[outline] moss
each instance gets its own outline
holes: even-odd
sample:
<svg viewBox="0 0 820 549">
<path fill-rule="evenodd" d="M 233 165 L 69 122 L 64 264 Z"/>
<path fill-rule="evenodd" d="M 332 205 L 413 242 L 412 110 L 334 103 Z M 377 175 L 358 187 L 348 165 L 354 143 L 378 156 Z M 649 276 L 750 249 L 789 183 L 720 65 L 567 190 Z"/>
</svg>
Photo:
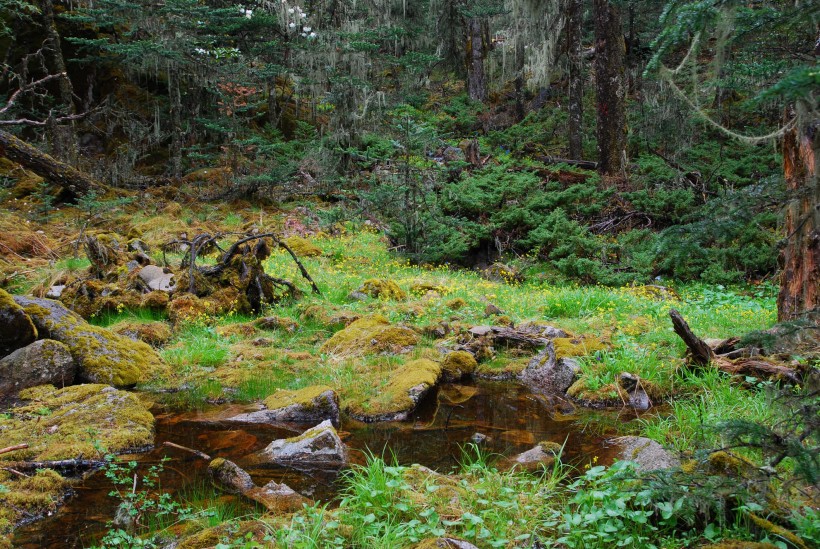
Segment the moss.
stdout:
<svg viewBox="0 0 820 549">
<path fill-rule="evenodd" d="M 310 241 L 300 236 L 290 236 L 282 241 L 299 257 L 314 257 L 322 255 L 322 250 Z"/>
<path fill-rule="evenodd" d="M 549 441 L 542 441 L 538 444 L 544 452 L 551 454 L 556 456 L 560 454 L 563 448 L 561 444 L 555 442 Z"/>
<path fill-rule="evenodd" d="M 374 315 L 357 320 L 344 329 L 338 332 L 322 345 L 321 352 L 344 356 L 361 355 L 371 353 L 394 352 L 401 352 L 417 344 L 419 339 L 418 334 L 409 328 L 391 325 L 385 318 L 379 315 Z"/>
<path fill-rule="evenodd" d="M 410 288 L 410 292 L 417 295 L 424 295 L 430 292 L 434 292 L 440 295 L 445 295 L 450 292 L 446 287 L 434 283 L 426 282 L 414 282 Z"/>
<path fill-rule="evenodd" d="M 65 310 L 59 303 L 48 300 L 40 300 L 44 303 L 52 303 L 51 310 L 38 304 L 25 307 L 37 326 L 50 337 L 66 345 L 78 366 L 78 375 L 81 380 L 99 383 L 107 383 L 118 387 L 129 386 L 151 379 L 166 372 L 166 366 L 160 357 L 148 344 L 121 336 L 103 328 L 91 325 L 72 312 Z"/>
<path fill-rule="evenodd" d="M 34 342 L 38 337 L 38 331 L 29 315 L 16 303 L 11 295 L 0 288 L 0 327 L 2 331 L 0 335 L 0 357 Z"/>
<path fill-rule="evenodd" d="M 123 336 L 145 342 L 153 347 L 159 347 L 164 345 L 170 341 L 173 336 L 170 326 L 164 322 L 148 322 L 144 323 L 138 322 L 122 321 L 109 327 L 113 332 Z"/>
<path fill-rule="evenodd" d="M 23 404 L 10 410 L 10 418 L 0 417 L 0 446 L 4 447 L 22 443 L 29 443 L 29 448 L 0 456 L 0 460 L 32 459 L 37 460 L 68 459 L 98 455 L 98 445 L 114 453 L 153 444 L 153 417 L 144 404 L 134 395 L 105 385 L 89 384 L 56 389 L 52 386 L 40 386 L 21 391 L 20 398 L 24 400 Z"/>
<path fill-rule="evenodd" d="M 333 389 L 324 385 L 317 385 L 303 388 L 299 390 L 279 390 L 264 400 L 264 403 L 267 408 L 272 410 L 294 405 L 311 408 L 322 404 L 322 400 L 318 400 L 321 395 L 329 391 L 332 393 Z"/>
<path fill-rule="evenodd" d="M 447 302 L 446 305 L 449 309 L 454 310 L 459 310 L 467 306 L 468 304 L 464 299 L 460 298 L 456 298 Z"/>
<path fill-rule="evenodd" d="M 160 290 L 154 290 L 141 297 L 139 308 L 157 311 L 162 311 L 166 310 L 170 300 L 168 293 Z"/>
<path fill-rule="evenodd" d="M 407 299 L 407 294 L 393 281 L 381 279 L 368 279 L 356 290 L 371 297 L 386 300 L 403 300 Z"/>
<path fill-rule="evenodd" d="M 236 337 L 247 338 L 252 337 L 257 333 L 257 329 L 254 324 L 249 322 L 247 323 L 238 323 L 221 326 L 216 328 L 216 333 L 220 336 L 225 338 Z"/>
<path fill-rule="evenodd" d="M 785 540 L 792 545 L 800 549 L 808 549 L 809 546 L 798 536 L 786 529 L 753 513 L 749 513 L 749 517 L 754 524 L 756 526 L 767 533 Z"/>
<path fill-rule="evenodd" d="M 68 482 L 55 471 L 48 469 L 39 469 L 34 474 L 24 477 L 11 474 L 5 471 L 0 471 L 0 484 L 6 487 L 7 491 L 0 494 L 0 547 L 4 547 L 3 542 L 3 536 L 10 536 L 14 525 L 24 520 L 54 512 L 61 501 L 65 492 L 69 486 Z M 8 547 L 12 547 L 9 541 Z"/>
<path fill-rule="evenodd" d="M 590 355 L 589 354 L 607 349 L 603 342 L 596 338 L 583 336 L 576 338 L 555 338 L 553 341 L 557 359 L 563 358 Z"/>
<path fill-rule="evenodd" d="M 457 380 L 467 375 L 472 375 L 476 370 L 478 364 L 474 356 L 470 353 L 466 351 L 455 351 L 447 354 L 442 362 L 441 366 L 445 379 L 452 380 Z"/>
<path fill-rule="evenodd" d="M 300 317 L 303 320 L 312 320 L 321 324 L 326 327 L 336 329 L 342 328 L 348 326 L 362 317 L 360 315 L 351 311 L 328 308 L 321 305 L 314 304 L 305 307 Z"/>
<path fill-rule="evenodd" d="M 743 477 L 747 477 L 757 469 L 754 463 L 749 460 L 726 451 L 717 451 L 710 454 L 708 459 L 709 465 L 713 472 L 724 475 L 736 478 Z"/>
<path fill-rule="evenodd" d="M 361 404 L 350 406 L 354 414 L 376 417 L 412 411 L 425 392 L 436 384 L 441 374 L 441 365 L 429 359 L 417 359 L 406 363 L 391 374 L 385 386 L 379 389 L 377 396 L 366 403 L 366 408 Z"/>
<path fill-rule="evenodd" d="M 253 322 L 256 328 L 263 330 L 282 330 L 288 333 L 295 333 L 299 328 L 299 324 L 295 321 L 288 318 L 276 316 L 268 316 L 266 317 L 260 318 Z"/>
<path fill-rule="evenodd" d="M 615 383 L 606 384 L 599 387 L 589 387 L 589 380 L 587 376 L 583 376 L 572 384 L 567 391 L 567 396 L 582 402 L 584 405 L 592 407 L 606 407 L 622 405 L 623 403 L 628 402 L 628 397 L 620 386 Z"/>
<path fill-rule="evenodd" d="M 167 307 L 170 320 L 173 324 L 204 323 L 211 323 L 213 319 L 210 314 L 208 304 L 203 300 L 195 295 L 189 293 L 177 294 Z"/>
</svg>

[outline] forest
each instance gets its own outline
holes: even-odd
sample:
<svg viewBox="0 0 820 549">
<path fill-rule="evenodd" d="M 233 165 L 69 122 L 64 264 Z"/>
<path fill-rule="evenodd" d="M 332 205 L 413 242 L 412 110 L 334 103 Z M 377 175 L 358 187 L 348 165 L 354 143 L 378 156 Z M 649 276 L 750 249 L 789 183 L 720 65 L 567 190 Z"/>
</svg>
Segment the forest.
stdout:
<svg viewBox="0 0 820 549">
<path fill-rule="evenodd" d="M 820 545 L 820 65 L 820 3 L 801 0 L 75 0 L 0 0 L 0 548 L 245 548 L 610 548 L 806 549 Z"/>
</svg>

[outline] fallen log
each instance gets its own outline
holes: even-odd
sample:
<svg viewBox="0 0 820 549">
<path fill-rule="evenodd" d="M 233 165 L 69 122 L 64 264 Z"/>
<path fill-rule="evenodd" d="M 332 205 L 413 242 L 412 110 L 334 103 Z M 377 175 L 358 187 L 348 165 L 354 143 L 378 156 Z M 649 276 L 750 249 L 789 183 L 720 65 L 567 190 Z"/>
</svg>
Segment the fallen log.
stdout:
<svg viewBox="0 0 820 549">
<path fill-rule="evenodd" d="M 39 469 L 52 469 L 63 472 L 68 471 L 76 471 L 101 468 L 107 463 L 102 460 L 88 460 L 78 459 L 53 460 L 45 461 L 32 461 L 2 462 L 3 468 L 10 468 L 22 472 L 33 472 Z"/>
<path fill-rule="evenodd" d="M 0 130 L 0 155 L 5 157 L 64 189 L 75 196 L 83 195 L 92 190 L 105 191 L 106 187 L 93 179 L 88 175 L 65 163 L 45 153 L 33 146 L 5 131 Z"/>
<path fill-rule="evenodd" d="M 546 155 L 535 155 L 533 159 L 547 165 L 564 164 L 574 167 L 590 170 L 597 170 L 598 166 L 598 162 L 592 161 L 580 160 L 564 158 Z"/>
</svg>

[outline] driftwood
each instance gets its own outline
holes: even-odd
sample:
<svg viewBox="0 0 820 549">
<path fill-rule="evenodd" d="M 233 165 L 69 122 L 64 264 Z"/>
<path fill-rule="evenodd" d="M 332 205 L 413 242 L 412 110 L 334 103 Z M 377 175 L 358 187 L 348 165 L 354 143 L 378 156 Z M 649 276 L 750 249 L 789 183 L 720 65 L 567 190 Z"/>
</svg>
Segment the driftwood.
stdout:
<svg viewBox="0 0 820 549">
<path fill-rule="evenodd" d="M 695 335 L 678 311 L 672 309 L 669 314 L 675 331 L 684 342 L 689 350 L 692 362 L 701 366 L 709 364 L 731 375 L 751 376 L 766 379 L 783 379 L 795 383 L 800 383 L 800 376 L 797 371 L 784 365 L 754 357 L 743 356 L 745 349 L 737 350 L 733 348 L 733 344 L 737 339 L 724 340 L 719 347 L 724 353 L 718 354 L 704 341 Z M 732 360 L 740 355 L 740 359 Z"/>
<path fill-rule="evenodd" d="M 103 191 L 107 188 L 88 175 L 65 163 L 41 151 L 35 147 L 19 139 L 6 131 L 0 130 L 0 155 L 5 157 L 64 189 L 73 195 L 77 196 L 85 194 L 91 190 Z"/>
<path fill-rule="evenodd" d="M 194 455 L 199 458 L 209 461 L 212 459 L 210 456 L 200 451 L 174 443 L 166 440 L 163 444 L 164 446 L 177 449 L 186 452 L 190 453 Z"/>
</svg>

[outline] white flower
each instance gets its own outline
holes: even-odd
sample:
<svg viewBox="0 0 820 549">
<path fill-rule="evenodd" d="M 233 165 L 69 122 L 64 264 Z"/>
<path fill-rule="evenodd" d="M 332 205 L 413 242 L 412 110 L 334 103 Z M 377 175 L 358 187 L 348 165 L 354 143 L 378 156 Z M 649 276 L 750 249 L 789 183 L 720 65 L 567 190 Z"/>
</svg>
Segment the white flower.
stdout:
<svg viewBox="0 0 820 549">
<path fill-rule="evenodd" d="M 288 11 L 289 14 L 293 14 L 295 10 L 293 8 L 289 8 Z"/>
<path fill-rule="evenodd" d="M 309 38 L 315 38 L 317 36 L 315 32 L 311 32 L 309 35 Z"/>
<path fill-rule="evenodd" d="M 312 29 L 311 27 L 307 26 L 306 26 L 302 29 L 306 32 L 310 32 Z"/>
<path fill-rule="evenodd" d="M 307 16 L 307 14 L 303 12 L 299 15 L 301 15 L 301 18 L 306 18 Z"/>
<path fill-rule="evenodd" d="M 288 27 L 291 28 L 295 28 L 296 24 L 292 22 L 290 23 L 289 23 Z"/>
</svg>

